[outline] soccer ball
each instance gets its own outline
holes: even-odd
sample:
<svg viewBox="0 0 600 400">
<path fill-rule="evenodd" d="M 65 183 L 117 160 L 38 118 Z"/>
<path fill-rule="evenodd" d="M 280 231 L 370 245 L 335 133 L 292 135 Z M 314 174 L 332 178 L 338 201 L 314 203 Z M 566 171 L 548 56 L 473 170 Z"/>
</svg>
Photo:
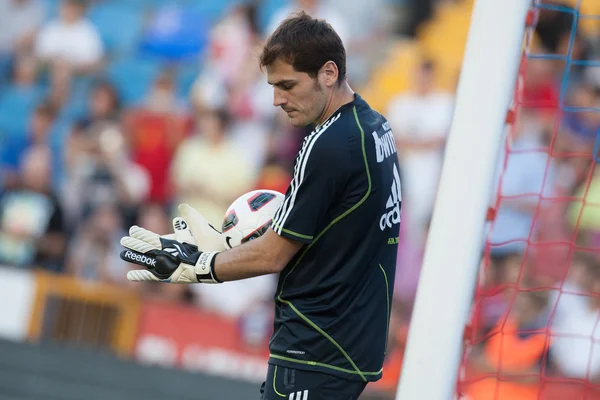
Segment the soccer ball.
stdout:
<svg viewBox="0 0 600 400">
<path fill-rule="evenodd" d="M 228 209 L 225 215 L 222 227 L 222 235 L 224 239 L 226 248 L 231 248 L 259 237 L 266 232 L 271 223 L 275 213 L 283 202 L 285 196 L 277 191 L 269 190 L 254 190 L 243 195 L 236 199 Z"/>
</svg>

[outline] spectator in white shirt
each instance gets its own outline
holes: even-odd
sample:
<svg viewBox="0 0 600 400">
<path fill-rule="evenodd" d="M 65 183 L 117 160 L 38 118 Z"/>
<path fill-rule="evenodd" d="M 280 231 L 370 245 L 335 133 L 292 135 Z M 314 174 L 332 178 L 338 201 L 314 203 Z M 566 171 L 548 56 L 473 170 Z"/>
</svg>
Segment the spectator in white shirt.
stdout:
<svg viewBox="0 0 600 400">
<path fill-rule="evenodd" d="M 593 257 L 578 254 L 571 263 L 571 267 L 566 280 L 560 290 L 556 290 L 550 303 L 551 329 L 550 359 L 553 366 L 561 376 L 585 379 L 597 384 L 600 380 L 600 347 L 597 347 L 600 339 L 600 301 L 594 294 L 600 293 L 600 266 Z"/>
<path fill-rule="evenodd" d="M 103 45 L 99 34 L 95 26 L 84 18 L 85 10 L 85 2 L 81 0 L 62 0 L 60 7 L 59 18 L 52 21 L 43 27 L 37 38 L 36 47 L 36 54 L 41 61 L 56 64 L 67 65 L 77 72 L 83 73 L 96 69 L 101 61 L 104 53 Z"/>
<path fill-rule="evenodd" d="M 502 148 L 502 154 L 498 159 L 497 177 L 500 201 L 497 207 L 496 215 L 488 238 L 493 255 L 500 255 L 516 251 L 523 251 L 531 239 L 535 238 L 537 227 L 536 215 L 542 207 L 548 206 L 541 198 L 550 198 L 555 191 L 556 187 L 554 162 L 546 150 L 541 122 L 537 113 L 521 108 L 519 112 L 514 130 L 510 133 L 508 149 Z M 500 184 L 500 175 L 502 179 Z"/>
<path fill-rule="evenodd" d="M 420 236 L 431 215 L 438 185 L 439 176 L 441 169 L 446 137 L 451 121 L 453 110 L 453 98 L 450 94 L 442 92 L 436 90 L 434 81 L 435 73 L 434 65 L 428 61 L 424 61 L 417 71 L 414 90 L 404 93 L 393 99 L 388 106 L 387 116 L 395 136 L 401 166 L 403 203 L 411 217 L 411 235 Z"/>
</svg>

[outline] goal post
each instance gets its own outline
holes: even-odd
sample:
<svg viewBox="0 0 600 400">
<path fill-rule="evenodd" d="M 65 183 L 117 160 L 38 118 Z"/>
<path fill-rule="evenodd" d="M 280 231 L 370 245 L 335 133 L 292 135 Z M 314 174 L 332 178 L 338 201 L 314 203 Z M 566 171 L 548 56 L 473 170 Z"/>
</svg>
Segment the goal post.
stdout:
<svg viewBox="0 0 600 400">
<path fill-rule="evenodd" d="M 451 399 L 455 392 L 462 353 L 463 334 L 473 297 L 485 236 L 484 232 L 486 213 L 492 197 L 507 113 L 513 98 L 525 35 L 527 14 L 532 0 L 475 0 L 456 98 L 456 106 L 445 153 L 445 158 L 422 267 L 396 400 L 428 399 L 435 400 Z"/>
</svg>

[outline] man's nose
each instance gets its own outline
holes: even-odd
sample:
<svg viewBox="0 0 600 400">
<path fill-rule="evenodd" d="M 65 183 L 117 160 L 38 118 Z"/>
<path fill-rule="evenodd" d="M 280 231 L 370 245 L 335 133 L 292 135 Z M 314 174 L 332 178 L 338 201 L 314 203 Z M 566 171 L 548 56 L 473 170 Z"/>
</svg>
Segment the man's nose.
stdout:
<svg viewBox="0 0 600 400">
<path fill-rule="evenodd" d="M 279 107 L 287 103 L 287 101 L 284 95 L 280 89 L 276 88 L 274 88 L 274 93 L 273 104 L 275 107 Z"/>
</svg>

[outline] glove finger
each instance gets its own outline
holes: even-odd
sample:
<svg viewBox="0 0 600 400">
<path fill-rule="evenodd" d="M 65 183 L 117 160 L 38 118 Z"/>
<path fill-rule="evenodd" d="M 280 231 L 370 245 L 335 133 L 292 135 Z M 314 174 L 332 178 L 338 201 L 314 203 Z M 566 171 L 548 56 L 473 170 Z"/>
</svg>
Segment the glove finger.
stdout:
<svg viewBox="0 0 600 400">
<path fill-rule="evenodd" d="M 160 281 L 157 277 L 153 275 L 150 271 L 146 270 L 132 270 L 127 273 L 127 279 L 130 281 L 134 282 L 153 281 Z"/>
<path fill-rule="evenodd" d="M 152 269 L 156 267 L 156 260 L 154 256 L 150 254 L 145 254 L 130 250 L 123 250 L 120 254 L 120 258 L 125 261 L 136 264 L 144 267 Z"/>
<path fill-rule="evenodd" d="M 194 244 L 195 246 L 196 242 L 194 236 L 189 228 L 187 223 L 182 217 L 177 217 L 172 220 L 173 224 L 175 239 L 176 240 L 183 243 Z"/>
<path fill-rule="evenodd" d="M 187 223 L 191 232 L 194 237 L 196 245 L 203 251 L 213 251 L 224 250 L 224 246 L 221 233 L 212 227 L 209 223 L 197 210 L 185 203 L 178 206 L 179 213 Z"/>
<path fill-rule="evenodd" d="M 120 244 L 129 249 L 139 253 L 147 253 L 154 250 L 159 250 L 162 248 L 158 248 L 147 242 L 134 237 L 129 236 L 121 237 Z"/>
<path fill-rule="evenodd" d="M 153 232 L 140 227 L 133 225 L 129 231 L 129 235 L 133 238 L 138 239 L 147 243 L 151 245 L 155 248 L 160 250 L 162 247 L 160 240 L 160 236 Z"/>
</svg>

